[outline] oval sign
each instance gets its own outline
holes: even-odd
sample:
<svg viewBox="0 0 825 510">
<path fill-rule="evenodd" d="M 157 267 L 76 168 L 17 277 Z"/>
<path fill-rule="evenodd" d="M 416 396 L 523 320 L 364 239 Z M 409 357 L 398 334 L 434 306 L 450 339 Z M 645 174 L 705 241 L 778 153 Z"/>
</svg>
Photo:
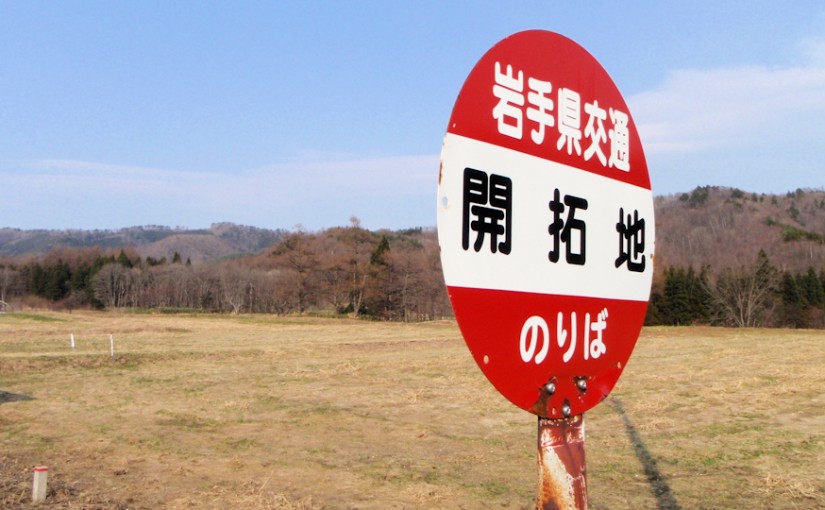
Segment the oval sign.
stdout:
<svg viewBox="0 0 825 510">
<path fill-rule="evenodd" d="M 549 419 L 584 413 L 606 397 L 614 387 L 631 354 L 644 321 L 653 273 L 654 237 L 654 210 L 649 175 L 636 125 L 617 87 L 595 58 L 575 42 L 552 32 L 534 30 L 513 34 L 490 49 L 475 66 L 463 86 L 453 110 L 442 149 L 438 196 L 438 234 L 445 280 L 458 324 L 477 365 L 502 395 L 521 408 Z"/>
</svg>

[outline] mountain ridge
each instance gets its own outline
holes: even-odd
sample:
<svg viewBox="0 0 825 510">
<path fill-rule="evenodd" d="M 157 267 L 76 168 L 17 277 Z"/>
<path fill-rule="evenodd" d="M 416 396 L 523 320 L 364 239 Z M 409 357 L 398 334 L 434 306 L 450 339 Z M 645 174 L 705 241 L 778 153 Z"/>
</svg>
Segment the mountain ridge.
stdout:
<svg viewBox="0 0 825 510">
<path fill-rule="evenodd" d="M 825 190 L 801 189 L 781 195 L 752 193 L 733 188 L 714 186 L 703 186 L 686 193 L 656 197 L 654 203 L 656 218 L 656 271 L 658 276 L 666 267 L 693 267 L 697 269 L 707 266 L 717 270 L 727 267 L 735 268 L 752 263 L 760 250 L 764 250 L 771 262 L 781 271 L 802 272 L 813 266 L 816 270 L 825 269 Z"/>
<path fill-rule="evenodd" d="M 765 194 L 718 186 L 701 186 L 687 192 L 654 197 L 656 231 L 655 276 L 658 280 L 667 267 L 710 267 L 715 270 L 749 264 L 762 249 L 779 270 L 801 272 L 812 266 L 818 270 L 825 269 L 825 189 L 800 189 L 784 194 Z M 166 258 L 170 260 L 175 253 L 194 262 L 257 254 L 280 241 L 289 231 L 282 229 L 268 229 L 223 222 L 213 224 L 207 229 L 189 229 L 151 225 L 130 227 L 114 230 L 24 230 L 12 228 L 0 228 L 0 257 L 38 256 L 58 247 L 115 249 L 131 247 L 143 257 Z"/>
<path fill-rule="evenodd" d="M 98 247 L 102 249 L 113 249 L 132 247 L 143 257 L 172 258 L 175 251 L 192 262 L 254 254 L 279 241 L 288 231 L 280 229 L 274 230 L 225 222 L 211 224 L 209 229 L 188 229 L 155 225 L 135 226 L 109 230 L 90 230 L 74 229 L 56 230 L 40 229 L 26 230 L 7 227 L 0 229 L 0 256 L 18 257 L 39 255 L 59 247 L 81 248 L 88 247 Z"/>
</svg>

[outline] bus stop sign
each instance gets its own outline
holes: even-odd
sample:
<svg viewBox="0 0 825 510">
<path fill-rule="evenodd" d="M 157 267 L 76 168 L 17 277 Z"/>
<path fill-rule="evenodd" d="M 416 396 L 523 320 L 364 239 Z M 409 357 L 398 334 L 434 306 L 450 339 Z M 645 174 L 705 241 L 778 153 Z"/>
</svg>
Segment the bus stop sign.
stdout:
<svg viewBox="0 0 825 510">
<path fill-rule="evenodd" d="M 544 418 L 562 418 L 583 413 L 605 398 L 614 387 L 631 354 L 644 321 L 653 273 L 654 237 L 654 209 L 648 170 L 635 122 L 615 84 L 594 57 L 576 43 L 553 32 L 534 30 L 513 34 L 490 49 L 470 72 L 455 104 L 443 144 L 438 194 L 438 234 L 445 280 L 458 325 L 478 366 L 502 395 L 520 407 Z"/>
</svg>

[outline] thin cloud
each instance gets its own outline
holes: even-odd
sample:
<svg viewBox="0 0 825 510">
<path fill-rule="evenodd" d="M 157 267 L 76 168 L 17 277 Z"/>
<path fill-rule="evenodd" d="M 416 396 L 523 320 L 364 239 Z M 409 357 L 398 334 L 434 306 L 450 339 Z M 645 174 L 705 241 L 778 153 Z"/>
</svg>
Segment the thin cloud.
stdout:
<svg viewBox="0 0 825 510">
<path fill-rule="evenodd" d="M 825 66 L 825 39 L 818 37 L 812 37 L 801 40 L 798 46 L 800 52 L 806 60 L 817 66 Z M 821 16 L 823 21 L 825 21 L 825 10 Z"/>
<path fill-rule="evenodd" d="M 27 173 L 10 177 L 16 181 L 22 181 L 38 188 L 52 188 L 58 186 L 65 189 L 80 190 L 94 189 L 99 192 L 156 192 L 168 189 L 169 184 L 184 182 L 195 178 L 202 179 L 208 174 L 99 162 L 63 159 L 38 159 L 25 163 Z M 220 177 L 214 174 L 210 177 Z"/>
<path fill-rule="evenodd" d="M 660 88 L 629 97 L 628 102 L 635 118 L 647 153 L 695 152 L 726 147 L 739 148 L 753 144 L 774 143 L 779 140 L 809 140 L 818 143 L 822 136 L 821 121 L 825 111 L 825 47 L 821 40 L 809 40 L 805 44 L 808 63 L 802 66 L 778 68 L 762 66 L 744 66 L 722 69 L 692 69 L 672 71 Z"/>
<path fill-rule="evenodd" d="M 247 178 L 256 179 L 260 178 L 275 179 L 287 178 L 292 182 L 303 182 L 309 187 L 336 187 L 341 184 L 348 184 L 354 189 L 393 191 L 400 191 L 412 182 L 421 182 L 429 179 L 436 183 L 438 172 L 438 155 L 424 155 L 422 156 L 401 156 L 353 159 L 332 161 L 326 160 L 279 163 L 262 167 L 248 173 Z"/>
<path fill-rule="evenodd" d="M 100 218 L 116 218 L 121 226 L 151 223 L 202 226 L 221 220 L 271 227 L 288 227 L 299 222 L 313 229 L 344 223 L 354 214 L 369 228 L 401 228 L 435 222 L 435 191 L 437 183 L 438 155 L 351 159 L 335 161 L 324 158 L 280 163 L 229 174 L 154 168 L 100 162 L 60 159 L 39 159 L 25 163 L 26 171 L 4 177 L 4 186 L 19 199 L 17 206 L 32 211 L 39 209 L 48 216 L 48 227 L 82 227 L 99 225 Z M 70 197 L 73 204 L 95 205 L 94 209 L 78 206 L 68 209 L 63 205 L 60 214 L 44 208 L 50 204 L 65 203 L 64 197 Z M 39 198 L 37 202 L 25 200 L 26 196 Z M 58 217 L 62 225 L 54 224 Z"/>
</svg>

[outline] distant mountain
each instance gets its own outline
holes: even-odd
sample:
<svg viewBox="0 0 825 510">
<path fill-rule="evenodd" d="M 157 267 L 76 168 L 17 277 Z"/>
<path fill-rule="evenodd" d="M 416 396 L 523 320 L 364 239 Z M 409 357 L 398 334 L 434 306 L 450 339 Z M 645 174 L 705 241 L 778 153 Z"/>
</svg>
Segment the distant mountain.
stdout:
<svg viewBox="0 0 825 510">
<path fill-rule="evenodd" d="M 656 231 L 656 247 L 655 264 L 657 275 L 666 268 L 675 266 L 700 268 L 707 265 L 716 270 L 726 267 L 737 267 L 752 263 L 760 249 L 764 249 L 774 267 L 796 273 L 803 272 L 812 267 L 818 271 L 825 268 L 825 190 L 799 190 L 782 195 L 771 195 L 752 193 L 733 188 L 704 186 L 696 188 L 692 192 L 655 197 Z"/>
<path fill-rule="evenodd" d="M 117 230 L 24 230 L 9 228 L 0 228 L 0 256 L 21 256 L 42 254 L 56 247 L 99 247 L 103 249 L 114 249 L 131 246 L 143 257 L 150 256 L 158 259 L 165 257 L 170 260 L 176 251 L 184 259 L 188 258 L 193 262 L 256 253 L 280 240 L 287 231 L 265 229 L 228 223 L 215 223 L 209 229 L 191 230 L 152 225 L 125 228 Z"/>
<path fill-rule="evenodd" d="M 772 264 L 779 269 L 799 273 L 813 267 L 817 272 L 825 268 L 825 190 L 801 189 L 781 195 L 757 194 L 733 188 L 704 186 L 685 193 L 655 197 L 656 249 L 654 264 L 657 278 L 668 267 L 693 267 L 698 270 L 705 265 L 713 270 L 750 264 L 760 249 L 765 250 Z M 56 247 L 99 247 L 103 249 L 116 249 L 131 246 L 142 256 L 171 259 L 175 252 L 194 262 L 258 253 L 279 241 L 288 232 L 218 222 L 208 229 L 194 230 L 156 226 L 131 227 L 118 230 L 38 230 L 0 229 L 0 257 L 42 254 Z"/>
</svg>

